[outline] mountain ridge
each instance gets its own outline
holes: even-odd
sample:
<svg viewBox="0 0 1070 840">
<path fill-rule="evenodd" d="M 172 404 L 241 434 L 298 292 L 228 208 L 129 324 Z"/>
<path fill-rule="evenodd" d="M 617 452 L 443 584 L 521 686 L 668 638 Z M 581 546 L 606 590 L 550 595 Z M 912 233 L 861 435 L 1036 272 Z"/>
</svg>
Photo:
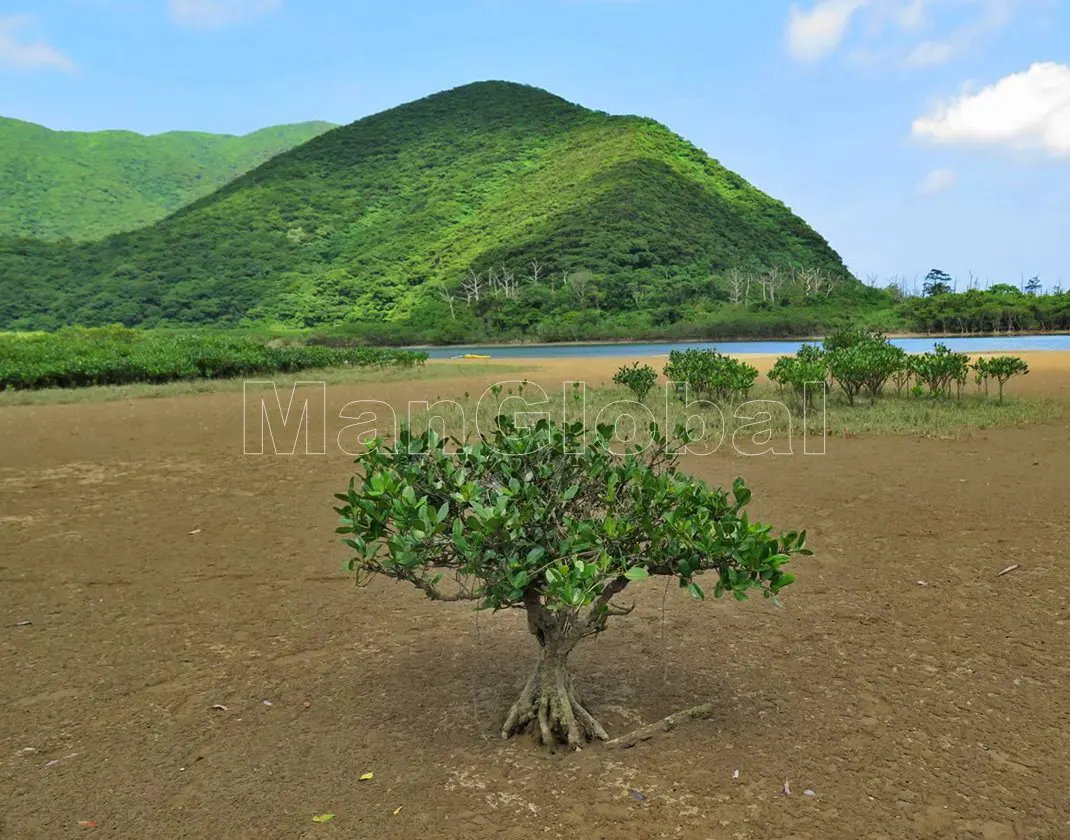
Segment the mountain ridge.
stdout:
<svg viewBox="0 0 1070 840">
<path fill-rule="evenodd" d="M 65 238 L 87 241 L 154 223 L 186 204 L 209 193 L 266 160 L 334 127 L 329 123 L 315 121 L 263 128 L 243 135 L 217 134 L 195 131 L 171 131 L 150 135 L 119 129 L 90 132 L 56 130 L 31 122 L 0 116 L 0 235 L 41 238 L 49 241 Z"/>
<path fill-rule="evenodd" d="M 591 310 L 628 318 L 656 306 L 669 321 L 695 310 L 710 311 L 728 300 L 722 275 L 730 269 L 789 265 L 816 268 L 849 278 L 841 258 L 817 232 L 783 205 L 653 119 L 594 111 L 532 86 L 496 81 L 472 83 L 391 108 L 323 134 L 279 155 L 153 225 L 81 247 L 9 241 L 0 249 L 1 278 L 47 276 L 20 304 L 0 308 L 0 324 L 53 325 L 65 323 L 326 325 L 353 322 L 408 322 L 500 334 L 537 329 L 539 323 L 590 317 Z M 544 282 L 508 284 L 497 298 L 465 299 L 459 314 L 456 302 L 465 276 L 506 271 L 518 276 L 534 259 L 545 265 Z M 577 271 L 592 276 L 590 292 L 572 289 Z"/>
</svg>

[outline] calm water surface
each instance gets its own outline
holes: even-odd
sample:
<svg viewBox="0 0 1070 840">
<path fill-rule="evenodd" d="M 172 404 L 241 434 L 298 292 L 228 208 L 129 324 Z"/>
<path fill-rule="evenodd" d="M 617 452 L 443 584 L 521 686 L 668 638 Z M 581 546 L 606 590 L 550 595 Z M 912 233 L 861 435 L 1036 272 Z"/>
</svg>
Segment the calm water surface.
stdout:
<svg viewBox="0 0 1070 840">
<path fill-rule="evenodd" d="M 794 354 L 806 341 L 728 341 L 698 342 L 678 342 L 602 344 L 506 345 L 482 345 L 439 347 L 427 349 L 430 358 L 449 358 L 467 353 L 486 354 L 494 358 L 523 358 L 646 357 L 667 356 L 671 350 L 696 349 L 714 349 L 731 354 L 762 354 L 779 355 Z M 931 350 L 935 341 L 941 341 L 954 351 L 971 353 L 1016 352 L 1048 350 L 1070 351 L 1070 335 L 1027 335 L 1021 336 L 963 337 L 938 339 L 922 338 L 892 339 L 892 343 L 914 354 Z"/>
</svg>

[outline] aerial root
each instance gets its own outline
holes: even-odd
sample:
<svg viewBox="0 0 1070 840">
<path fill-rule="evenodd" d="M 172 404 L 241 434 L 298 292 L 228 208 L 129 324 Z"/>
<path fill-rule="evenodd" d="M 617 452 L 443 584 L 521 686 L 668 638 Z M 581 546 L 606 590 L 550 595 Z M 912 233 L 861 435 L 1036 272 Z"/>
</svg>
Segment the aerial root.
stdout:
<svg viewBox="0 0 1070 840">
<path fill-rule="evenodd" d="M 580 702 L 575 692 L 574 688 L 570 686 L 569 697 L 573 710 L 576 716 L 589 736 L 604 741 L 609 741 L 609 736 L 601 725 L 586 709 Z"/>
<path fill-rule="evenodd" d="M 510 710 L 501 731 L 502 739 L 524 732 L 535 721 L 537 738 L 544 745 L 550 747 L 566 744 L 571 748 L 578 749 L 591 739 L 608 740 L 606 731 L 588 710 L 582 705 L 566 669 L 560 666 L 550 667 L 544 665 L 536 669 L 525 685 L 519 697 Z"/>
<path fill-rule="evenodd" d="M 520 696 L 511 708 L 503 727 L 501 734 L 503 739 L 509 738 L 514 732 L 523 731 L 535 716 L 536 712 L 535 690 L 538 684 L 538 670 L 536 669 L 529 678 Z"/>
</svg>

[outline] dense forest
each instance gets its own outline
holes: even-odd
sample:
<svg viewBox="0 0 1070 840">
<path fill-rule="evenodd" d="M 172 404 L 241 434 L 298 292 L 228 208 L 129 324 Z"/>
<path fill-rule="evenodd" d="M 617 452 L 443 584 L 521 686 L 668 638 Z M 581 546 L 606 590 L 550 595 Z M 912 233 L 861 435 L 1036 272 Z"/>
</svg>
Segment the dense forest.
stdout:
<svg viewBox="0 0 1070 840">
<path fill-rule="evenodd" d="M 1007 283 L 996 283 L 986 289 L 970 288 L 960 293 L 953 292 L 953 279 L 945 272 L 934 268 L 927 276 L 920 294 L 906 295 L 899 287 L 892 285 L 887 289 L 893 298 L 901 299 L 896 311 L 905 328 L 920 332 L 956 334 L 1070 330 L 1070 293 L 1057 286 L 1047 290 L 1042 287 L 1038 278 L 1033 278 L 1018 287 Z"/>
<path fill-rule="evenodd" d="M 778 335 L 812 332 L 891 304 L 886 294 L 857 282 L 825 239 L 791 211 L 653 120 L 591 111 L 536 88 L 487 81 L 440 93 L 328 132 L 270 161 L 154 225 L 87 244 L 15 238 L 0 239 L 0 329 L 51 329 L 67 324 L 91 325 L 328 327 L 381 340 L 451 340 L 755 333 Z"/>
<path fill-rule="evenodd" d="M 301 144 L 333 127 L 330 123 L 319 122 L 271 127 L 241 137 L 193 132 L 172 132 L 148 137 L 127 131 L 76 132 L 56 131 L 22 121 L 0 118 L 0 235 L 57 239 L 91 240 L 151 224 L 183 206 L 205 196 L 276 155 Z"/>
</svg>

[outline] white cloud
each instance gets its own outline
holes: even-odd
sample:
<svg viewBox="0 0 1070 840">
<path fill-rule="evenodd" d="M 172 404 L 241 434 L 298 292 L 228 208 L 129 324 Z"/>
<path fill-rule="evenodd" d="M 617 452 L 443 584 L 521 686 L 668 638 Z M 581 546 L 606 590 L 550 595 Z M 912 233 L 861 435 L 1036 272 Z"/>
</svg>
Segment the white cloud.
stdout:
<svg viewBox="0 0 1070 840">
<path fill-rule="evenodd" d="M 959 26 L 942 39 L 923 41 L 914 46 L 907 55 L 905 62 L 909 67 L 926 67 L 945 63 L 966 52 L 987 36 L 998 31 L 1008 23 L 1012 16 L 1014 0 L 974 0 L 980 7 L 980 12 L 976 18 Z"/>
<path fill-rule="evenodd" d="M 940 65 L 947 62 L 954 58 L 962 50 L 961 46 L 949 41 L 924 41 L 914 46 L 907 55 L 904 61 L 907 66 L 917 68 Z"/>
<path fill-rule="evenodd" d="M 794 5 L 790 8 L 787 25 L 788 52 L 795 58 L 804 61 L 817 61 L 830 55 L 847 41 L 852 22 L 857 17 L 860 23 L 849 54 L 856 59 L 894 63 L 914 68 L 927 67 L 945 63 L 965 53 L 1010 23 L 1018 6 L 1044 4 L 1051 0 L 816 0 L 807 10 Z"/>
<path fill-rule="evenodd" d="M 870 2 L 870 0 L 820 0 L 808 10 L 801 9 L 796 5 L 791 5 L 787 27 L 787 41 L 789 53 L 796 59 L 804 61 L 818 61 L 837 49 L 845 38 L 852 17 Z"/>
<path fill-rule="evenodd" d="M 944 144 L 1000 146 L 1022 149 L 1040 149 L 1056 157 L 1070 156 L 1070 66 L 1048 62 L 1033 64 L 1027 71 L 1006 76 L 994 84 L 975 93 L 964 93 L 914 121 L 911 131 L 914 137 Z"/>
<path fill-rule="evenodd" d="M 54 47 L 42 41 L 34 41 L 21 37 L 23 31 L 31 22 L 30 16 L 26 15 L 0 17 L 0 65 L 20 69 L 54 69 L 72 71 L 76 69 L 75 65 L 69 57 Z"/>
<path fill-rule="evenodd" d="M 926 195 L 934 195 L 950 188 L 956 183 L 956 174 L 953 170 L 947 169 L 936 169 L 927 174 L 920 184 L 918 189 L 921 194 Z"/>
<path fill-rule="evenodd" d="M 252 18 L 280 8 L 283 0 L 169 0 L 170 11 L 173 19 L 178 23 L 185 26 L 208 29 L 221 27 Z"/>
</svg>

